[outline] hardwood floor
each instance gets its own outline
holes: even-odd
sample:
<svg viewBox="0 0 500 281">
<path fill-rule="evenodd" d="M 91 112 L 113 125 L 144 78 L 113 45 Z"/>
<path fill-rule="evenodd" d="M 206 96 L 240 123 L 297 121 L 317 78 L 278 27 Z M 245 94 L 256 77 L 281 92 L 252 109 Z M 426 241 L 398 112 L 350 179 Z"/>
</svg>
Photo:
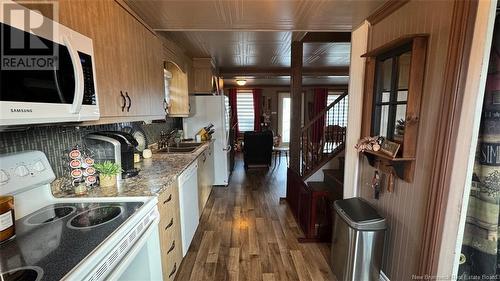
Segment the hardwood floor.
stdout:
<svg viewBox="0 0 500 281">
<path fill-rule="evenodd" d="M 214 187 L 202 215 L 200 223 L 189 250 L 180 267 L 176 280 L 180 281 L 211 280 L 217 281 L 232 280 L 255 280 L 270 281 L 295 280 L 306 281 L 336 280 L 329 266 L 329 244 L 298 244 L 297 238 L 303 236 L 286 203 L 279 204 L 279 196 L 285 196 L 286 184 L 286 162 L 282 158 L 281 165 L 274 170 L 251 169 L 247 172 L 244 171 L 242 158 L 237 157 L 235 170 L 232 176 L 229 187 Z"/>
</svg>

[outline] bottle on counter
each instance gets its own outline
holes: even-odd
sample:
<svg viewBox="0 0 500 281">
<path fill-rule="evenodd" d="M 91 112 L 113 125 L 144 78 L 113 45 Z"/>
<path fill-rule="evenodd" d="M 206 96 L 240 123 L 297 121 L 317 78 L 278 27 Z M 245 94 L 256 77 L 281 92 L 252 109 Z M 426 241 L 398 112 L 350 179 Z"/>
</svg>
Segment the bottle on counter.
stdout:
<svg viewBox="0 0 500 281">
<path fill-rule="evenodd" d="M 14 200 L 13 196 L 0 196 L 0 244 L 7 241 L 15 236 L 15 225 L 14 204 Z"/>
</svg>

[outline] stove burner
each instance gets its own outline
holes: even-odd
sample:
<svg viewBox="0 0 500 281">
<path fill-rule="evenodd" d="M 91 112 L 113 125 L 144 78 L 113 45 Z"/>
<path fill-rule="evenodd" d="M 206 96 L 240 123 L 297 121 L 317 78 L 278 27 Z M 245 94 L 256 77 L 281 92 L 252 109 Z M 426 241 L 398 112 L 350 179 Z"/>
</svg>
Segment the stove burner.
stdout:
<svg viewBox="0 0 500 281">
<path fill-rule="evenodd" d="M 70 228 L 77 229 L 82 229 L 96 227 L 103 224 L 110 222 L 118 217 L 123 211 L 122 207 L 118 206 L 105 206 L 103 207 L 99 207 L 85 211 L 79 214 L 69 221 L 66 225 Z"/>
<path fill-rule="evenodd" d="M 27 267 L 22 267 L 18 268 L 5 272 L 0 273 L 0 280 L 7 281 L 40 281 L 43 275 L 43 270 L 39 267 L 33 266 L 29 266 Z"/>
<path fill-rule="evenodd" d="M 60 207 L 56 207 L 43 210 L 36 213 L 30 216 L 25 222 L 26 224 L 31 225 L 38 225 L 42 224 L 49 223 L 59 220 L 75 212 L 76 208 L 71 206 L 62 206 Z"/>
</svg>

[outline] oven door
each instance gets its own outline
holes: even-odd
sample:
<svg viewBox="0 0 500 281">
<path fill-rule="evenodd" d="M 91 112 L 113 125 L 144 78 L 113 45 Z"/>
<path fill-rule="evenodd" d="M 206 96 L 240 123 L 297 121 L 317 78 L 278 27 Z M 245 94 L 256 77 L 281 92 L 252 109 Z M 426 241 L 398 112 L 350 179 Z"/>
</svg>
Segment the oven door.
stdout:
<svg viewBox="0 0 500 281">
<path fill-rule="evenodd" d="M 80 120 L 80 112 L 85 105 L 96 105 L 92 60 L 91 56 L 79 51 L 73 46 L 71 33 L 67 34 L 61 29 L 61 44 L 8 25 L 1 22 L 2 55 L 0 85 L 0 126 L 42 123 L 65 122 L 75 122 Z"/>
<path fill-rule="evenodd" d="M 129 251 L 127 254 L 106 278 L 107 281 L 135 281 L 139 280 L 144 281 L 163 280 L 162 273 L 161 257 L 158 224 L 157 222 L 150 225 L 149 229 L 145 231 L 142 236 Z"/>
</svg>

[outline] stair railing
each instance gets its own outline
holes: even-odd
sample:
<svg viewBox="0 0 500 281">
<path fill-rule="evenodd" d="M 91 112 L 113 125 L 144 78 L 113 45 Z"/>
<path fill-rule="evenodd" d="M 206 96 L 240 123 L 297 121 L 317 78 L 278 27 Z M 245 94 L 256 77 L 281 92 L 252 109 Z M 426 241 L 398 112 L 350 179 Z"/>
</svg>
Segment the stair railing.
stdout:
<svg viewBox="0 0 500 281">
<path fill-rule="evenodd" d="M 301 176 L 303 177 L 310 174 L 317 169 L 319 165 L 323 165 L 327 160 L 332 158 L 339 152 L 344 149 L 345 143 L 347 123 L 348 105 L 348 101 L 347 92 L 344 92 L 324 109 L 308 122 L 301 130 Z"/>
</svg>

